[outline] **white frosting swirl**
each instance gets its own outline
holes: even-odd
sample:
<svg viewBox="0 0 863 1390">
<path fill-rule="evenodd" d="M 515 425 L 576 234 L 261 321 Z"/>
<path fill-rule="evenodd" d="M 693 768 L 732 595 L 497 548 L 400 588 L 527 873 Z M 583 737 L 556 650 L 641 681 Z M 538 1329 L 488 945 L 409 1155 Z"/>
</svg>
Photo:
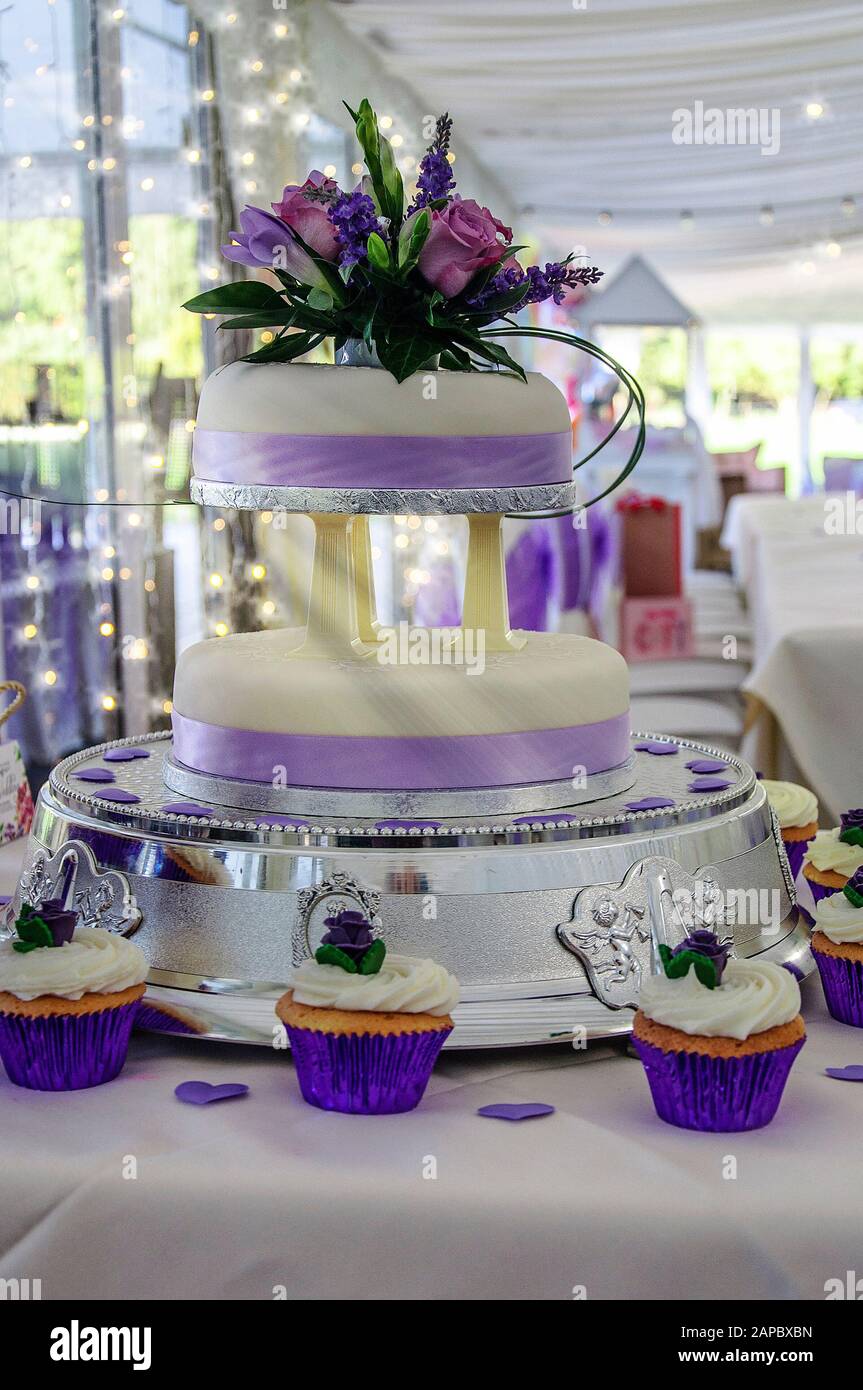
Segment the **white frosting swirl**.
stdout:
<svg viewBox="0 0 863 1390">
<path fill-rule="evenodd" d="M 853 943 L 863 943 L 863 908 L 855 908 L 843 892 L 839 891 L 819 901 L 816 907 L 815 918 L 815 929 L 822 931 L 834 944 Z"/>
<path fill-rule="evenodd" d="M 863 865 L 863 847 L 842 842 L 839 838 L 841 826 L 828 830 L 819 830 L 808 846 L 804 859 L 804 864 L 811 863 L 814 868 L 823 872 L 832 871 L 849 878 Z"/>
<path fill-rule="evenodd" d="M 48 994 L 77 1001 L 86 993 L 115 993 L 144 982 L 148 972 L 148 963 L 142 951 L 127 938 L 101 928 L 77 927 L 71 941 L 59 947 L 41 947 L 25 953 L 15 952 L 11 938 L 0 943 L 0 989 L 26 1002 Z"/>
<path fill-rule="evenodd" d="M 293 973 L 291 985 L 295 1002 L 310 1006 L 359 1011 L 425 1013 L 441 1016 L 450 1013 L 459 1000 L 459 982 L 442 966 L 428 958 L 416 958 L 387 952 L 379 973 L 371 975 L 351 974 L 334 965 L 320 964 L 312 960 L 303 962 Z"/>
<path fill-rule="evenodd" d="M 772 962 L 754 959 L 736 960 L 727 963 L 719 986 L 711 990 L 700 982 L 691 968 L 685 976 L 671 979 L 664 975 L 649 976 L 642 981 L 639 1004 L 645 1015 L 656 1022 L 692 1035 L 734 1038 L 740 1040 L 791 1021 L 800 1011 L 800 992 L 798 982 L 789 970 Z"/>
<path fill-rule="evenodd" d="M 802 827 L 818 821 L 818 802 L 814 795 L 807 789 L 791 782 L 763 779 L 762 784 L 771 806 L 775 811 L 779 820 L 780 828 Z"/>
</svg>

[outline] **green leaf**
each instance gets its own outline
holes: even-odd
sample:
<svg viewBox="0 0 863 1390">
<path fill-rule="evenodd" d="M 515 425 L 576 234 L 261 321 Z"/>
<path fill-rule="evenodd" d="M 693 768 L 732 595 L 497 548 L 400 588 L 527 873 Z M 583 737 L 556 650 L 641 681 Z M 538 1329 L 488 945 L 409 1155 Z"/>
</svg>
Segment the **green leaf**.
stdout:
<svg viewBox="0 0 863 1390">
<path fill-rule="evenodd" d="M 398 264 L 400 271 L 404 277 L 416 264 L 431 228 L 431 216 L 428 210 L 424 208 L 406 220 L 400 229 L 397 246 Z"/>
<path fill-rule="evenodd" d="M 367 247 L 367 255 L 370 265 L 379 272 L 388 273 L 391 269 L 390 255 L 386 244 L 378 233 L 372 232 L 368 238 Z"/>
<path fill-rule="evenodd" d="M 379 148 L 381 164 L 381 174 L 386 200 L 386 211 L 394 230 L 398 229 L 402 220 L 404 208 L 404 194 L 402 177 L 396 166 L 394 153 L 389 140 L 379 135 Z"/>
<path fill-rule="evenodd" d="M 447 370 L 472 372 L 473 366 L 469 354 L 462 349 L 453 345 L 447 349 L 443 350 L 440 355 L 440 367 Z"/>
<path fill-rule="evenodd" d="M 219 329 L 254 329 L 271 327 L 290 326 L 294 321 L 294 311 L 283 302 L 281 311 L 274 309 L 270 311 L 265 310 L 224 320 L 218 325 Z"/>
<path fill-rule="evenodd" d="M 34 947 L 44 947 L 53 945 L 53 937 L 49 928 L 37 911 L 31 911 L 26 914 L 22 913 L 16 921 L 16 928 L 18 935 L 22 942 L 32 943 Z"/>
<path fill-rule="evenodd" d="M 708 957 L 693 951 L 694 958 L 692 963 L 696 976 L 705 987 L 711 990 L 717 987 L 717 980 L 716 967 L 713 960 Z"/>
<path fill-rule="evenodd" d="M 447 324 L 442 331 L 451 334 L 457 343 L 465 347 L 473 354 L 500 367 L 515 375 L 526 384 L 527 380 L 524 370 L 506 351 L 502 346 L 463 327 Z"/>
<path fill-rule="evenodd" d="M 359 975 L 372 975 L 380 972 L 386 953 L 384 941 L 378 938 L 374 940 L 361 959 L 359 965 Z"/>
<path fill-rule="evenodd" d="M 290 361 L 310 351 L 321 343 L 325 335 L 321 333 L 302 332 L 291 334 L 285 334 L 244 357 L 243 361 L 258 362 Z"/>
<path fill-rule="evenodd" d="M 658 955 L 667 974 L 669 962 L 672 960 L 672 952 L 670 947 L 664 943 L 658 945 Z"/>
<path fill-rule="evenodd" d="M 332 294 L 328 291 L 317 289 L 313 289 L 309 294 L 307 302 L 311 308 L 325 312 L 332 311 L 334 304 Z"/>
<path fill-rule="evenodd" d="M 358 973 L 357 965 L 353 958 L 336 946 L 324 944 L 317 948 L 315 955 L 316 962 L 320 964 L 337 966 L 350 974 Z"/>
<path fill-rule="evenodd" d="M 270 286 L 257 281 L 248 280 L 232 282 L 202 293 L 187 301 L 182 307 L 194 313 L 233 313 L 244 310 L 252 311 L 265 309 L 282 302 L 279 293 Z"/>
<path fill-rule="evenodd" d="M 419 370 L 437 354 L 440 345 L 424 332 L 421 325 L 406 327 L 391 327 L 383 338 L 379 335 L 376 342 L 379 357 L 383 366 L 400 382 Z"/>
<path fill-rule="evenodd" d="M 13 943 L 13 950 L 19 953 L 28 953 L 39 948 L 40 944 L 34 941 L 26 941 L 18 940 Z"/>
</svg>

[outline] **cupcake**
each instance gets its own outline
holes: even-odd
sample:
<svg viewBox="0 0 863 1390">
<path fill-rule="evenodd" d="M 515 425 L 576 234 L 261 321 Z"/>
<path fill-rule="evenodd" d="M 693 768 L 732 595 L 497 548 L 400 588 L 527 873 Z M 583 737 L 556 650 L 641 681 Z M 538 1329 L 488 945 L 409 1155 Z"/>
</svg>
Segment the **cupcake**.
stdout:
<svg viewBox="0 0 863 1390">
<path fill-rule="evenodd" d="M 818 804 L 814 795 L 805 788 L 795 783 L 763 779 L 761 784 L 766 792 L 770 806 L 776 812 L 792 875 L 796 879 L 802 866 L 805 849 L 818 830 Z"/>
<path fill-rule="evenodd" d="M 836 1020 L 858 1027 L 863 1027 L 863 867 L 841 889 L 817 904 L 811 948 L 820 975 L 828 1010 Z"/>
<path fill-rule="evenodd" d="M 374 937 L 370 923 L 359 911 L 346 910 L 324 920 L 328 928 L 314 957 L 295 969 L 289 990 L 277 1001 L 276 1014 L 287 1030 L 303 1098 L 310 1104 L 329 1110 L 363 1114 L 400 1113 L 414 1108 L 421 1099 L 440 1049 L 453 1027 L 451 1011 L 459 999 L 458 981 L 441 966 L 430 960 L 388 953 L 382 939 Z"/>
<path fill-rule="evenodd" d="M 34 907 L 25 902 L 16 923 L 17 937 L 0 942 L 0 1058 L 12 1083 L 34 1090 L 76 1090 L 101 1084 L 117 1076 L 125 1060 L 130 1035 L 144 990 L 148 966 L 142 951 L 125 937 L 106 929 L 76 926 L 77 915 L 58 898 Z"/>
<path fill-rule="evenodd" d="M 860 828 L 863 823 L 863 810 L 853 810 L 843 814 L 840 826 L 827 830 L 819 830 L 809 844 L 804 855 L 802 872 L 809 886 L 815 903 L 832 893 L 838 892 L 863 864 L 863 833 Z"/>
<path fill-rule="evenodd" d="M 643 979 L 632 1042 L 643 1064 L 658 1116 L 670 1124 L 703 1131 L 728 1132 L 759 1128 L 770 1122 L 776 1111 L 793 1062 L 805 1039 L 798 982 L 789 970 L 765 959 L 727 959 L 731 943 L 719 941 L 712 933 L 698 931 L 673 950 L 660 945 L 661 972 Z"/>
</svg>

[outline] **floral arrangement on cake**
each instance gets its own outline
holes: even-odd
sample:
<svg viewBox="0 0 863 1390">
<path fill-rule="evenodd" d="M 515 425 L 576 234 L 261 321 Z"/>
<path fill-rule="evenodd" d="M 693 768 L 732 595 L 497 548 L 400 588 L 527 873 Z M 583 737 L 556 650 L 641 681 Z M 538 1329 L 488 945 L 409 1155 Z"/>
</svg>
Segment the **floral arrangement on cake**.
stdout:
<svg viewBox="0 0 863 1390">
<path fill-rule="evenodd" d="M 627 407 L 613 434 L 635 405 L 638 422 L 637 440 L 624 476 L 632 469 L 644 446 L 643 395 L 637 381 L 599 347 L 562 330 L 516 324 L 511 316 L 529 305 L 550 299 L 561 304 L 572 291 L 599 283 L 600 269 L 576 264 L 574 258 L 524 267 L 518 257 L 525 247 L 514 242 L 512 230 L 484 206 L 457 193 L 449 156 L 452 122 L 447 113 L 438 118 L 433 138 L 420 163 L 415 194 L 408 202 L 391 144 L 381 132 L 375 112 L 365 98 L 356 111 L 347 105 L 368 172 L 350 192 L 315 169 L 302 184 L 287 185 L 271 211 L 248 205 L 240 215 L 240 228 L 221 252 L 231 261 L 274 273 L 278 288 L 257 280 L 231 282 L 193 297 L 183 307 L 197 313 L 230 315 L 220 326 L 227 329 L 272 329 L 275 338 L 242 360 L 265 363 L 291 362 L 332 337 L 337 361 L 350 343 L 354 365 L 380 365 L 400 382 L 419 370 L 500 371 L 526 381 L 525 371 L 497 339 L 508 336 L 549 338 L 580 348 L 613 370 L 630 393 Z"/>
</svg>

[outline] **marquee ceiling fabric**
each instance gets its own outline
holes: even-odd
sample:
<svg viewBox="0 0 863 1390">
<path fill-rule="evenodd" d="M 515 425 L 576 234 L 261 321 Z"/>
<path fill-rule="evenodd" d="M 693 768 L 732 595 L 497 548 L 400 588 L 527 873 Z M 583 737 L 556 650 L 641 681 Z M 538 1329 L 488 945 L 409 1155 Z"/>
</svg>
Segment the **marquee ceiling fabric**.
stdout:
<svg viewBox="0 0 863 1390">
<path fill-rule="evenodd" d="M 512 188 L 526 222 L 552 251 L 583 244 L 592 259 L 612 273 L 634 252 L 645 254 L 683 301 L 710 320 L 855 321 L 863 309 L 863 128 L 860 73 L 863 62 L 863 2 L 852 0 L 814 5 L 808 0 L 437 0 L 332 0 L 333 13 L 374 47 L 387 67 L 407 80 L 430 113 L 447 108 L 456 120 L 455 149 L 460 135 L 480 160 Z M 745 129 L 746 143 L 708 143 L 718 134 L 738 139 Z M 757 112 L 742 126 L 726 112 Z"/>
</svg>

